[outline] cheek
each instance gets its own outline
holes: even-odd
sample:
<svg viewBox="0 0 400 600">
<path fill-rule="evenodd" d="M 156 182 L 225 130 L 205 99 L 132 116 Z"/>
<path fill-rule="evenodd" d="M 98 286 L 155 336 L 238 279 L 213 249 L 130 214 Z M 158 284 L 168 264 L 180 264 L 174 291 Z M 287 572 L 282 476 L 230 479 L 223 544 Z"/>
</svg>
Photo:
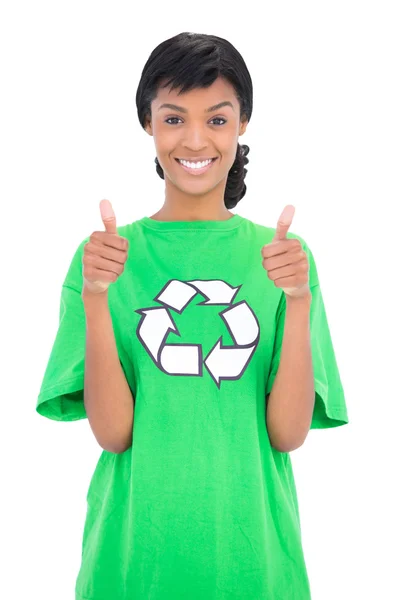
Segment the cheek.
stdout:
<svg viewBox="0 0 400 600">
<path fill-rule="evenodd" d="M 176 155 L 177 149 L 182 147 L 181 141 L 179 136 L 166 130 L 160 132 L 156 138 L 154 138 L 154 142 L 157 154 L 167 160 L 172 158 L 172 156 Z"/>
<path fill-rule="evenodd" d="M 230 167 L 235 160 L 239 141 L 237 135 L 236 129 L 232 127 L 232 128 L 226 130 L 218 136 L 218 140 L 216 140 L 215 145 L 219 153 L 220 153 L 225 164 L 228 163 Z"/>
</svg>

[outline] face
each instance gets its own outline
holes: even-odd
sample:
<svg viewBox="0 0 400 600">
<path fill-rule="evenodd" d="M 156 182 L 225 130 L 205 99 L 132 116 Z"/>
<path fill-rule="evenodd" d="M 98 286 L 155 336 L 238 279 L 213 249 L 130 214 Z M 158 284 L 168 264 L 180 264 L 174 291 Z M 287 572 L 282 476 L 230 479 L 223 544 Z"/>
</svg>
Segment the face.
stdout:
<svg viewBox="0 0 400 600">
<path fill-rule="evenodd" d="M 236 97 L 233 85 L 219 77 L 209 88 L 194 89 L 178 96 L 178 90 L 169 91 L 169 88 L 159 88 L 157 97 L 151 104 L 151 120 L 146 123 L 146 130 L 154 139 L 158 160 L 164 172 L 166 184 L 171 185 L 188 194 L 204 194 L 219 185 L 225 186 L 229 171 L 236 157 L 238 138 L 246 131 L 247 121 L 240 122 L 240 105 Z M 188 166 L 182 166 L 177 159 L 183 159 L 195 162 L 213 159 L 212 163 L 199 169 L 193 169 Z M 229 102 L 229 104 L 209 110 L 223 102 Z M 163 106 L 165 104 L 175 105 L 175 107 Z"/>
</svg>

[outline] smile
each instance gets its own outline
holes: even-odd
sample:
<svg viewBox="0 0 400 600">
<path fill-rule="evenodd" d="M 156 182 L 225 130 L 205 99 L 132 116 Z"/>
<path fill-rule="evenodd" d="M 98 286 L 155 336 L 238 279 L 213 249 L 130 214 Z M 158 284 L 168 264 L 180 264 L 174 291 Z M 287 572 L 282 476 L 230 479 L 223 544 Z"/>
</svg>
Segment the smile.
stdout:
<svg viewBox="0 0 400 600">
<path fill-rule="evenodd" d="M 188 166 L 188 163 L 184 164 L 183 164 L 178 160 L 180 159 L 175 159 L 182 168 L 189 173 L 193 175 L 199 175 L 203 173 L 204 173 L 210 169 L 217 159 L 218 158 L 213 158 L 210 163 L 202 167 L 192 167 Z"/>
</svg>

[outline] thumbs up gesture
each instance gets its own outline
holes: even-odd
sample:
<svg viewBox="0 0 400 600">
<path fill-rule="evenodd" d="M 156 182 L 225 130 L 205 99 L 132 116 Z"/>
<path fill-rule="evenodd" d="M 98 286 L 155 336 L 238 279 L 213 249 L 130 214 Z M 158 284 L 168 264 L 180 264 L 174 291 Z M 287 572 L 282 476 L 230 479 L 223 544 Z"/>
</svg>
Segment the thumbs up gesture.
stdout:
<svg viewBox="0 0 400 600">
<path fill-rule="evenodd" d="M 101 217 L 105 227 L 105 231 L 96 231 L 91 234 L 90 241 L 85 244 L 83 258 L 83 288 L 82 293 L 97 294 L 105 294 L 110 284 L 116 281 L 123 271 L 128 255 L 129 241 L 117 234 L 116 219 L 111 204 L 108 200 L 101 200 L 100 205 Z"/>
<path fill-rule="evenodd" d="M 278 221 L 276 232 L 272 242 L 262 247 L 261 252 L 263 258 L 262 263 L 264 268 L 267 272 L 268 276 L 274 283 L 276 287 L 281 288 L 286 295 L 295 298 L 309 296 L 311 293 L 309 285 L 309 264 L 307 256 L 302 247 L 300 240 L 293 238 L 288 239 L 286 236 L 288 230 L 292 223 L 295 207 L 291 205 L 287 205 L 282 212 Z"/>
</svg>

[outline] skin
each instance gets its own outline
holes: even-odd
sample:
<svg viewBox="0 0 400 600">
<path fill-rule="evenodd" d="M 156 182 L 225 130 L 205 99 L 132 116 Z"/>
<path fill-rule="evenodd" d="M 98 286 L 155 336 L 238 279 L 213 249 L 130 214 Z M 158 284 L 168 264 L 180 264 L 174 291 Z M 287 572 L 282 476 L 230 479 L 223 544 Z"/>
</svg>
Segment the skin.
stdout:
<svg viewBox="0 0 400 600">
<path fill-rule="evenodd" d="M 166 221 L 225 220 L 235 215 L 224 206 L 224 194 L 229 171 L 235 159 L 239 137 L 245 133 L 248 121 L 245 116 L 240 122 L 240 105 L 235 95 L 233 85 L 219 77 L 210 87 L 195 89 L 180 95 L 178 90 L 171 91 L 167 88 L 159 88 L 157 97 L 151 103 L 151 118 L 147 120 L 145 128 L 148 134 L 153 136 L 158 160 L 164 172 L 165 188 L 165 201 L 160 210 L 149 218 Z M 175 158 L 195 158 L 196 156 L 217 157 L 215 164 L 205 174 L 194 176 L 187 172 L 176 162 Z M 210 107 L 224 101 L 230 101 L 234 107 L 226 106 L 209 113 L 204 112 Z M 170 108 L 160 108 L 165 102 L 186 108 L 188 112 L 184 113 Z"/>
</svg>

